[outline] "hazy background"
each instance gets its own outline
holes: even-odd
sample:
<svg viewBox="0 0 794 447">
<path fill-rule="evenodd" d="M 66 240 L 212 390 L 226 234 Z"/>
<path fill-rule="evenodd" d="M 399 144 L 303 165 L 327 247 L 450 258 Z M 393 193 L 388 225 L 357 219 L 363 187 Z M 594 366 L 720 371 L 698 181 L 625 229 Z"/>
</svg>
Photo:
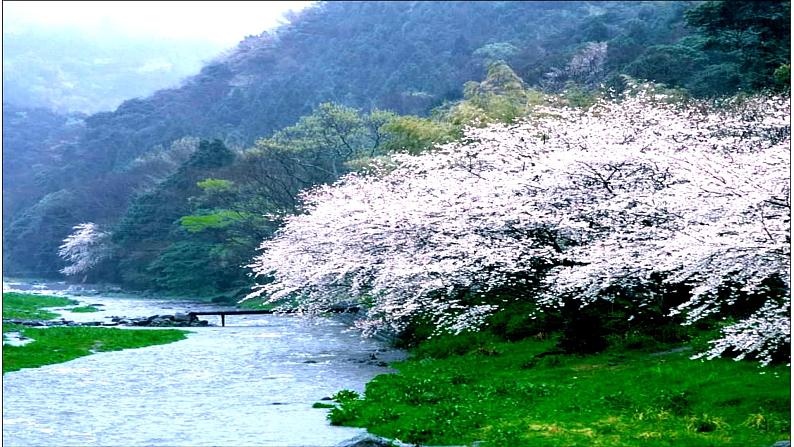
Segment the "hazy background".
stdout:
<svg viewBox="0 0 794 447">
<path fill-rule="evenodd" d="M 197 73 L 201 67 L 224 51 L 232 48 L 246 36 L 257 35 L 287 21 L 283 14 L 302 9 L 313 2 L 23 2 L 3 1 L 3 102 L 19 106 L 48 108 L 55 111 L 92 113 L 112 110 L 126 99 L 148 95 L 159 89 L 176 86 L 187 76 Z"/>
</svg>

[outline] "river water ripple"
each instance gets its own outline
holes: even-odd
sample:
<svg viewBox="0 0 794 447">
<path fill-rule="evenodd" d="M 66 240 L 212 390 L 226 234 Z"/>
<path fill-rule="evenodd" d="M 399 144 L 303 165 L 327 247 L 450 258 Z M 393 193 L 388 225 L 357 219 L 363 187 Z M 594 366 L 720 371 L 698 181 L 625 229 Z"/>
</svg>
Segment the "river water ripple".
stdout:
<svg viewBox="0 0 794 447">
<path fill-rule="evenodd" d="M 338 322 L 325 319 L 311 322 L 292 316 L 227 316 L 227 327 L 187 328 L 192 332 L 186 340 L 165 345 L 91 355 L 65 363 L 8 373 L 3 376 L 3 445 L 12 446 L 331 446 L 362 433 L 360 429 L 330 426 L 325 418 L 327 410 L 310 408 L 313 403 L 342 389 L 362 390 L 368 379 L 390 370 L 372 363 L 373 356 L 389 361 L 402 355 L 376 341 L 364 339 Z M 104 303 L 107 309 L 100 313 L 82 314 L 80 318 L 92 321 L 116 315 L 135 316 L 116 312 L 122 308 L 133 308 L 140 316 L 184 310 L 171 301 L 137 300 L 95 297 L 77 297 L 82 303 Z M 68 320 L 81 314 L 63 314 Z"/>
</svg>

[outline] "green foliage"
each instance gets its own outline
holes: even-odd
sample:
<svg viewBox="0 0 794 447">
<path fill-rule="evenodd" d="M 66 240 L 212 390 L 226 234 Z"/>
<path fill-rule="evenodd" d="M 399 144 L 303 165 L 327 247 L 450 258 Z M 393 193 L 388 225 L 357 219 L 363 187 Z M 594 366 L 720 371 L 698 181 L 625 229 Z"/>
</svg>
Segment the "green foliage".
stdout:
<svg viewBox="0 0 794 447">
<path fill-rule="evenodd" d="M 74 223 L 81 222 L 80 217 L 83 210 L 79 198 L 71 191 L 59 190 L 45 196 L 19 214 L 4 230 L 4 238 L 3 257 L 9 264 L 21 266 L 4 271 L 46 276 L 57 275 L 57 270 L 63 267 L 58 254 L 58 247 L 63 239 L 73 231 Z"/>
<path fill-rule="evenodd" d="M 317 183 L 334 180 L 344 174 L 344 163 L 351 160 L 383 154 L 381 145 L 385 137 L 382 130 L 383 126 L 394 118 L 394 113 L 376 110 L 368 114 L 356 109 L 333 103 L 322 103 L 309 114 L 300 118 L 297 123 L 274 133 L 272 137 L 258 140 L 255 147 L 261 151 L 284 151 L 291 156 L 290 164 L 298 164 L 304 168 L 308 167 L 310 178 Z"/>
<path fill-rule="evenodd" d="M 505 63 L 501 61 L 490 63 L 485 79 L 479 83 L 471 81 L 464 84 L 464 100 L 449 106 L 447 111 L 439 113 L 442 119 L 458 127 L 466 125 L 482 125 L 494 122 L 511 122 L 517 118 L 527 116 L 534 107 L 544 102 L 546 96 L 539 92 L 525 87 L 524 81 Z"/>
<path fill-rule="evenodd" d="M 2 293 L 2 312 L 3 318 L 12 319 L 37 320 L 47 320 L 56 318 L 58 314 L 42 309 L 49 307 L 63 307 L 78 304 L 77 301 L 62 297 L 32 294 L 12 292 Z"/>
<path fill-rule="evenodd" d="M 446 334 L 442 334 L 429 339 L 422 343 L 416 348 L 415 352 L 416 358 L 444 358 L 456 355 L 463 355 L 469 353 L 476 353 L 495 352 L 494 346 L 498 340 L 493 334 L 486 332 L 477 332 L 467 331 L 457 335 Z"/>
<path fill-rule="evenodd" d="M 387 137 L 383 145 L 384 150 L 391 151 L 399 151 L 404 150 L 412 154 L 417 154 L 432 148 L 434 144 L 451 141 L 456 133 L 453 127 L 449 124 L 415 116 L 398 116 L 384 124 L 382 128 Z"/>
<path fill-rule="evenodd" d="M 332 423 L 362 427 L 375 434 L 408 442 L 436 445 L 461 445 L 481 441 L 484 445 L 615 446 L 664 446 L 674 444 L 697 446 L 769 445 L 786 436 L 790 427 L 790 371 L 784 365 L 767 369 L 761 375 L 755 364 L 727 360 L 691 361 L 686 353 L 649 354 L 641 351 L 609 351 L 595 356 L 547 355 L 555 340 L 497 343 L 494 347 L 503 355 L 491 356 L 476 352 L 433 358 L 418 355 L 407 361 L 394 364 L 400 373 L 378 376 L 368 384 L 364 398 L 346 398 L 328 415 Z"/>
<path fill-rule="evenodd" d="M 209 178 L 204 180 L 197 182 L 197 186 L 205 192 L 227 192 L 231 190 L 234 184 L 234 183 L 228 180 Z"/>
<path fill-rule="evenodd" d="M 200 232 L 205 229 L 228 224 L 234 213 L 221 213 L 207 217 L 191 215 L 192 208 L 189 198 L 205 193 L 214 197 L 224 188 L 218 185 L 231 187 L 231 183 L 226 184 L 212 179 L 202 188 L 198 183 L 207 181 L 209 172 L 215 173 L 224 169 L 234 161 L 236 155 L 219 140 L 209 141 L 204 140 L 199 142 L 197 149 L 177 170 L 154 188 L 141 194 L 132 202 L 113 233 L 113 240 L 118 245 L 120 281 L 128 287 L 139 288 L 150 287 L 154 285 L 150 275 L 151 271 L 172 268 L 163 265 L 162 256 L 174 262 L 183 261 L 174 256 L 174 252 L 185 251 L 184 244 L 175 249 L 171 246 L 180 240 L 180 224 L 186 216 L 184 223 L 188 231 Z M 193 259 L 191 265 L 201 265 L 198 259 Z M 191 279 L 201 281 L 199 277 L 191 274 Z M 166 250 L 171 250 L 171 254 L 166 256 Z M 161 285 L 172 283 L 159 281 Z M 186 281 L 177 281 L 181 286 Z M 207 254 L 208 250 L 198 251 Z M 152 265 L 159 259 L 159 264 Z"/>
<path fill-rule="evenodd" d="M 509 42 L 498 42 L 496 43 L 490 43 L 483 46 L 474 51 L 473 55 L 476 57 L 481 58 L 486 65 L 499 61 L 508 61 L 520 50 Z"/>
<path fill-rule="evenodd" d="M 782 89 L 786 90 L 786 89 L 790 90 L 791 82 L 791 75 L 790 71 L 791 65 L 790 63 L 786 64 L 783 64 L 777 68 L 774 72 L 774 77 L 775 81 Z"/>
<path fill-rule="evenodd" d="M 541 311 L 531 302 L 519 301 L 508 306 L 503 306 L 501 310 L 497 312 L 489 318 L 487 331 L 504 340 L 515 341 L 531 337 L 538 339 L 545 339 L 551 331 L 559 329 L 559 324 L 553 312 Z"/>
<path fill-rule="evenodd" d="M 522 96 L 524 93 L 524 82 L 509 65 L 501 61 L 497 61 L 489 65 L 485 79 L 479 83 L 467 83 L 464 87 L 464 98 L 468 100 L 475 101 L 486 94 Z"/>
<path fill-rule="evenodd" d="M 332 400 L 340 403 L 345 402 L 356 400 L 360 398 L 360 396 L 357 392 L 350 390 L 341 390 L 332 396 Z"/>
<path fill-rule="evenodd" d="M 60 161 L 60 155 L 57 151 L 45 149 L 61 144 L 73 144 L 84 127 L 81 114 L 58 114 L 46 109 L 25 108 L 3 101 L 2 144 L 5 149 L 3 155 L 4 174 L 3 189 L 3 226 L 7 230 L 13 216 L 32 206 L 46 194 L 54 191 L 54 183 L 59 180 L 43 172 L 48 167 L 56 166 Z M 40 169 L 32 171 L 33 165 Z"/>
<path fill-rule="evenodd" d="M 587 109 L 595 104 L 600 98 L 595 92 L 589 91 L 573 83 L 569 83 L 561 96 L 567 103 L 570 107 L 582 109 Z"/>
<path fill-rule="evenodd" d="M 209 214 L 184 216 L 180 218 L 180 225 L 189 232 L 194 233 L 210 229 L 220 229 L 225 228 L 239 221 L 243 218 L 239 212 L 227 210 L 219 210 L 219 211 Z"/>
<path fill-rule="evenodd" d="M 274 304 L 265 303 L 266 298 L 253 298 L 242 302 L 238 304 L 238 307 L 242 309 L 263 310 L 271 310 L 277 306 Z"/>
<path fill-rule="evenodd" d="M 647 48 L 643 54 L 626 67 L 626 74 L 642 79 L 652 79 L 656 82 L 674 85 L 683 85 L 693 72 L 698 70 L 706 62 L 704 54 L 696 48 L 678 43 L 674 45 L 655 45 Z"/>
<path fill-rule="evenodd" d="M 272 310 L 276 311 L 281 310 L 290 310 L 296 308 L 299 303 L 295 298 L 286 298 L 273 303 L 267 302 L 267 298 L 256 297 L 257 298 L 248 299 L 238 304 L 238 307 L 242 309 L 267 310 Z M 246 289 L 246 295 L 251 289 Z"/>
<path fill-rule="evenodd" d="M 183 176 L 189 176 L 192 171 L 203 169 L 210 169 L 223 167 L 231 163 L 235 159 L 235 154 L 226 147 L 222 141 L 218 139 L 214 139 L 213 141 L 201 140 L 196 150 L 187 161 L 180 169 Z M 178 175 L 170 180 L 178 182 L 182 176 Z"/>
<path fill-rule="evenodd" d="M 278 216 L 293 212 L 297 203 L 296 196 L 301 189 L 336 179 L 348 170 L 346 162 L 358 157 L 367 158 L 375 154 L 384 138 L 381 128 L 394 114 L 378 110 L 368 114 L 336 104 L 323 103 L 310 114 L 301 118 L 297 123 L 260 140 L 234 163 L 224 154 L 212 156 L 197 154 L 160 188 L 183 212 L 179 217 L 166 219 L 152 215 L 163 212 L 154 206 L 143 209 L 141 218 L 157 219 L 161 241 L 154 250 L 148 247 L 147 262 L 134 261 L 120 266 L 128 275 L 137 264 L 139 282 L 146 281 L 146 286 L 172 291 L 189 291 L 206 295 L 227 295 L 226 290 L 243 287 L 250 283 L 241 268 L 254 254 L 257 246 L 274 231 L 278 223 Z M 214 174 L 189 185 L 188 180 L 197 179 L 200 174 Z M 217 168 L 207 168 L 207 159 L 216 160 Z M 205 168 L 197 171 L 196 166 Z"/>
<path fill-rule="evenodd" d="M 790 29 L 791 17 L 789 1 L 708 1 L 694 7 L 686 12 L 686 20 L 689 25 L 697 28 L 705 38 L 702 49 L 716 53 L 739 65 L 738 77 L 740 87 L 750 90 L 780 87 L 775 81 L 774 73 L 781 65 L 790 64 Z"/>
<path fill-rule="evenodd" d="M 61 363 L 97 352 L 106 352 L 175 342 L 186 338 L 186 331 L 174 330 L 148 330 L 144 331 L 113 328 L 81 327 L 53 327 L 49 328 L 21 328 L 22 335 L 33 339 L 33 342 L 22 346 L 3 346 L 3 374 L 25 368 L 34 368 L 51 364 Z"/>
<path fill-rule="evenodd" d="M 234 287 L 241 278 L 235 253 L 223 244 L 196 240 L 182 240 L 172 244 L 163 251 L 158 258 L 151 262 L 147 268 L 147 273 L 154 286 L 162 290 L 177 291 L 182 294 L 189 293 L 201 296 L 213 296 L 220 292 Z"/>
<path fill-rule="evenodd" d="M 493 348 L 494 343 L 502 341 L 518 341 L 526 339 L 547 340 L 556 335 L 558 353 L 595 353 L 609 348 L 652 351 L 670 349 L 683 343 L 690 343 L 695 352 L 703 352 L 708 346 L 707 338 L 702 336 L 705 331 L 718 331 L 719 327 L 727 323 L 729 315 L 720 314 L 700 322 L 695 326 L 683 325 L 682 316 L 673 317 L 669 315 L 671 310 L 689 299 L 689 287 L 665 285 L 662 278 L 655 278 L 656 285 L 646 288 L 623 288 L 608 291 L 610 298 L 583 305 L 574 300 L 559 308 L 538 308 L 533 298 L 545 266 L 537 266 L 536 277 L 526 277 L 527 284 L 517 288 L 495 289 L 485 295 L 461 294 L 461 301 L 468 304 L 490 304 L 499 306 L 499 310 L 488 317 L 482 329 L 477 332 L 463 332 L 455 336 L 438 332 L 432 321 L 424 321 L 420 318 L 413 321 L 399 337 L 398 343 L 401 347 L 414 349 L 418 357 L 442 358 L 447 355 L 460 355 L 472 352 L 498 354 L 498 349 Z M 780 284 L 770 282 L 769 288 L 783 294 Z M 758 303 L 748 301 L 747 309 L 757 309 Z M 741 303 L 751 299 L 746 297 L 737 300 Z"/>
<path fill-rule="evenodd" d="M 347 402 L 345 406 L 339 406 L 335 407 L 329 412 L 328 417 L 331 425 L 351 425 L 359 416 L 359 411 L 360 403 L 356 400 Z"/>
<path fill-rule="evenodd" d="M 687 84 L 688 89 L 693 93 L 700 96 L 719 96 L 738 89 L 742 84 L 742 73 L 741 68 L 738 64 L 730 62 L 709 65 L 694 73 Z"/>
<path fill-rule="evenodd" d="M 341 405 L 333 407 L 328 416 L 331 425 L 343 425 L 348 424 L 353 421 L 358 417 L 358 409 L 360 405 L 360 396 L 356 391 L 346 390 L 341 390 L 332 396 L 332 400 L 333 400 Z"/>
</svg>

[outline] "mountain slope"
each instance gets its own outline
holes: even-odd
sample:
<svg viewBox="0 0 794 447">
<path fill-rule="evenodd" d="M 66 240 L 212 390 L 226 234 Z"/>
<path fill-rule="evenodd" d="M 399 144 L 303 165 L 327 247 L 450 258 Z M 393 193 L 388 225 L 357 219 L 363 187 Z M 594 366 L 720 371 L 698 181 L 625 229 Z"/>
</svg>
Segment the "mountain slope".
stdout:
<svg viewBox="0 0 794 447">
<path fill-rule="evenodd" d="M 367 110 L 381 108 L 404 114 L 427 114 L 434 107 L 462 96 L 462 86 L 467 80 L 482 79 L 488 63 L 501 58 L 514 67 L 527 84 L 554 89 L 564 88 L 567 80 L 595 84 L 623 71 L 650 44 L 670 44 L 690 32 L 684 27 L 683 14 L 690 3 L 554 2 L 329 2 L 306 9 L 276 31 L 245 39 L 237 48 L 208 65 L 178 88 L 161 90 L 148 97 L 126 101 L 117 110 L 89 116 L 78 142 L 58 149 L 61 161 L 36 173 L 49 180 L 25 210 L 13 210 L 4 234 L 6 267 L 9 272 L 42 269 L 53 273 L 60 265 L 56 248 L 71 226 L 87 221 L 113 225 L 126 209 L 132 197 L 152 185 L 145 173 L 130 168 L 132 162 L 183 137 L 220 138 L 228 147 L 240 149 L 305 115 L 321 102 L 330 101 Z M 571 65 L 590 49 L 601 50 L 596 68 L 584 74 L 572 71 Z M 34 176 L 34 172 L 23 167 L 19 176 Z"/>
</svg>

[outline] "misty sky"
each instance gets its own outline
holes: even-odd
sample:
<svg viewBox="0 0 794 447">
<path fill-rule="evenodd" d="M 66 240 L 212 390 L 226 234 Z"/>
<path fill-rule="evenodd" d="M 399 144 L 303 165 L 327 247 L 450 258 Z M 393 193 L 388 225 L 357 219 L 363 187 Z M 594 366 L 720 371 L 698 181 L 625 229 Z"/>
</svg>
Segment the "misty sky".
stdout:
<svg viewBox="0 0 794 447">
<path fill-rule="evenodd" d="M 111 34 L 122 32 L 133 38 L 137 36 L 184 40 L 205 41 L 223 47 L 231 47 L 248 35 L 258 35 L 263 31 L 277 26 L 283 13 L 289 10 L 300 10 L 313 2 L 306 1 L 289 2 L 285 1 L 251 2 L 238 1 L 176 2 L 171 1 L 123 2 L 35 2 L 3 1 L 3 33 L 17 33 L 34 28 L 78 28 L 87 33 L 101 35 L 105 32 Z"/>
<path fill-rule="evenodd" d="M 61 112 L 79 111 L 85 113 L 113 110 L 126 99 L 146 96 L 160 89 L 177 86 L 185 79 L 199 72 L 202 66 L 223 54 L 249 35 L 258 35 L 288 21 L 282 16 L 286 11 L 303 9 L 313 3 L 309 1 L 293 2 L 282 1 L 262 2 L 227 1 L 186 2 L 160 1 L 50 2 L 2 1 L 3 32 L 3 101 L 25 107 L 42 107 Z"/>
</svg>

